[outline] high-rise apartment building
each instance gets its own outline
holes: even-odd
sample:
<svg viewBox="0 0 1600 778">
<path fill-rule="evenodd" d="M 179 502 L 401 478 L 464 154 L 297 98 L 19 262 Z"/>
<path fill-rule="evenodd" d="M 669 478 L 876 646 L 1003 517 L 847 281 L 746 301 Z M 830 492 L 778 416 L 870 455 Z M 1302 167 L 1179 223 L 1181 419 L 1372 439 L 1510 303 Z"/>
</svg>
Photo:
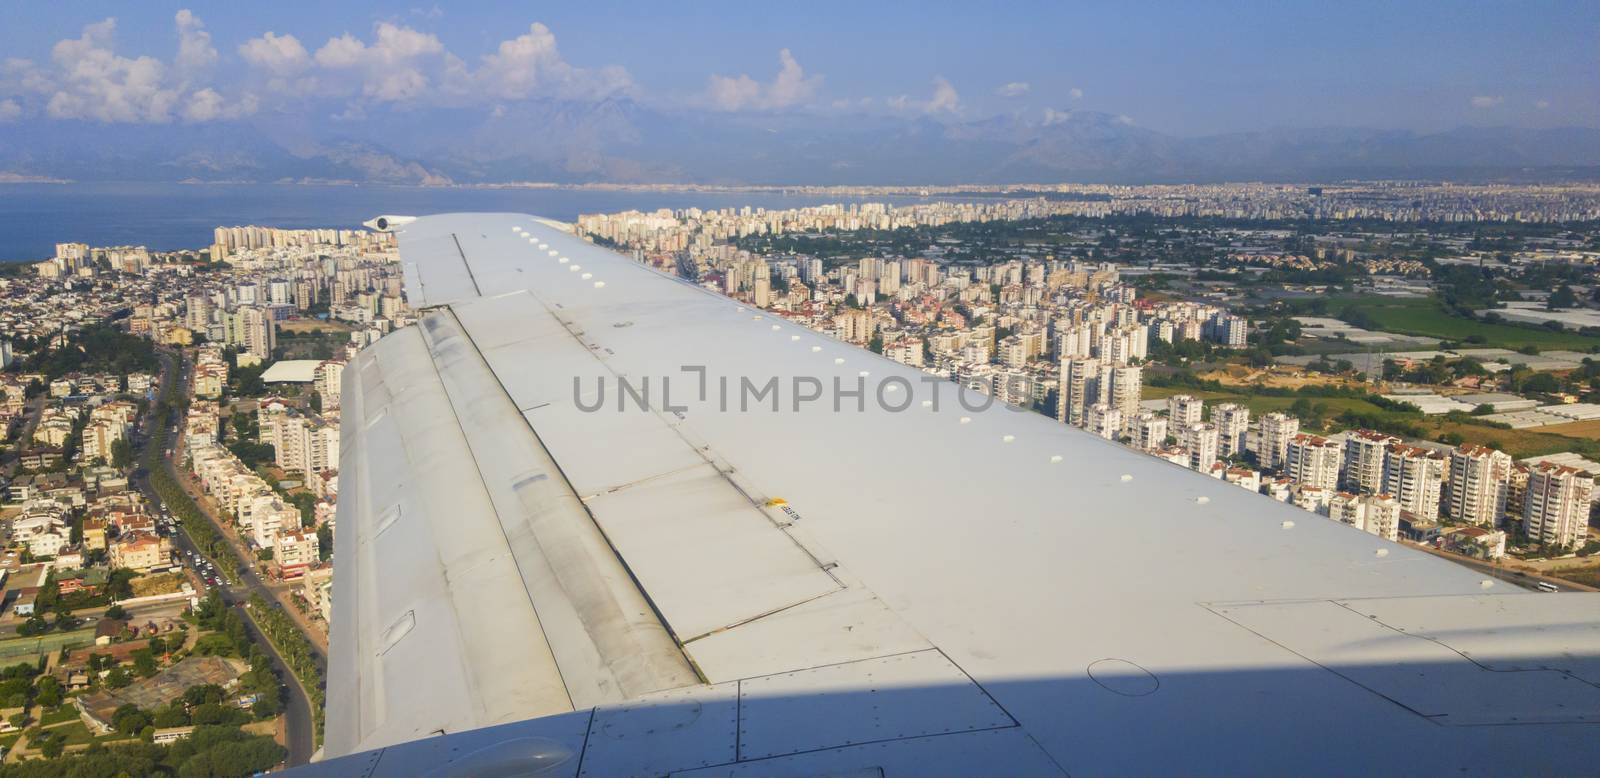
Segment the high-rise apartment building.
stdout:
<svg viewBox="0 0 1600 778">
<path fill-rule="evenodd" d="M 1189 465 L 1191 469 L 1208 474 L 1213 465 L 1218 461 L 1219 435 L 1217 427 L 1212 423 L 1200 422 L 1187 427 L 1183 438 L 1185 447 L 1189 450 Z"/>
<path fill-rule="evenodd" d="M 1152 451 L 1164 445 L 1168 435 L 1168 419 L 1156 413 L 1146 411 L 1139 413 L 1129 425 L 1129 430 L 1133 445 L 1143 451 Z"/>
<path fill-rule="evenodd" d="M 1250 413 L 1247 407 L 1233 403 L 1225 403 L 1214 406 L 1211 413 L 1212 421 L 1217 427 L 1219 438 L 1219 455 L 1223 457 L 1234 457 L 1244 452 L 1250 420 Z"/>
<path fill-rule="evenodd" d="M 1203 418 L 1203 401 L 1193 395 L 1185 394 L 1178 394 L 1168 398 L 1168 413 L 1172 432 L 1181 438 L 1188 427 L 1200 423 Z"/>
<path fill-rule="evenodd" d="M 1545 462 L 1530 467 L 1528 484 L 1526 488 L 1523 516 L 1523 530 L 1526 537 L 1547 546 L 1575 548 L 1586 539 L 1590 515 L 1590 495 L 1594 487 L 1594 478 L 1590 474 L 1572 467 Z"/>
<path fill-rule="evenodd" d="M 1402 444 L 1391 444 L 1386 452 L 1381 491 L 1394 497 L 1399 503 L 1402 510 L 1418 518 L 1433 521 L 1439 517 L 1440 503 L 1447 470 L 1447 460 L 1444 454 L 1428 449 Z"/>
<path fill-rule="evenodd" d="M 1079 426 L 1085 426 L 1088 407 L 1105 402 L 1109 394 L 1108 382 L 1103 380 L 1102 363 L 1091 358 L 1062 360 L 1059 395 L 1058 419 Z"/>
<path fill-rule="evenodd" d="M 1122 422 L 1120 409 L 1102 402 L 1090 406 L 1086 414 L 1086 428 L 1094 434 L 1109 440 L 1115 440 L 1122 429 Z"/>
<path fill-rule="evenodd" d="M 1355 430 L 1348 434 L 1345 441 L 1344 466 L 1341 481 L 1342 489 L 1360 494 L 1374 494 L 1382 491 L 1385 459 L 1388 447 L 1401 442 L 1398 437 L 1371 430 Z"/>
<path fill-rule="evenodd" d="M 1120 365 L 1109 369 L 1109 378 L 1108 403 L 1118 409 L 1125 424 L 1130 423 L 1139 415 L 1142 392 L 1142 367 L 1131 365 Z"/>
<path fill-rule="evenodd" d="M 1508 511 L 1507 501 L 1513 466 L 1512 458 L 1505 453 L 1476 444 L 1465 444 L 1454 450 L 1450 456 L 1447 486 L 1447 515 L 1453 520 L 1479 526 L 1495 526 Z M 1509 512 L 1521 515 L 1521 504 L 1510 506 Z"/>
<path fill-rule="evenodd" d="M 1296 482 L 1326 490 L 1332 490 L 1337 487 L 1344 452 L 1338 444 L 1323 437 L 1306 433 L 1298 433 L 1287 442 L 1284 472 Z"/>
<path fill-rule="evenodd" d="M 1260 419 L 1256 453 L 1260 465 L 1265 468 L 1280 468 L 1285 466 L 1289 444 L 1292 438 L 1299 433 L 1299 418 L 1281 412 L 1267 413 Z"/>
</svg>

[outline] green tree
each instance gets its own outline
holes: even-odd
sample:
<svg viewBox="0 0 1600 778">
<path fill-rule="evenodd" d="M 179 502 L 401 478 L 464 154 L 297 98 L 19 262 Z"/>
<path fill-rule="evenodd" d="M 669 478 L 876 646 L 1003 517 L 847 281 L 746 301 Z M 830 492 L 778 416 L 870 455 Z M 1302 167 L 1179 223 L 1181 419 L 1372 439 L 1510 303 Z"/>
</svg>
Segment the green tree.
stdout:
<svg viewBox="0 0 1600 778">
<path fill-rule="evenodd" d="M 276 694 L 262 693 L 252 705 L 252 713 L 259 719 L 265 719 L 277 716 L 281 709 L 281 705 Z"/>
<path fill-rule="evenodd" d="M 46 708 L 55 708 L 61 705 L 63 699 L 61 685 L 53 676 L 42 675 L 36 684 L 35 703 Z"/>
<path fill-rule="evenodd" d="M 118 731 L 126 735 L 134 735 L 150 725 L 151 717 L 135 705 L 131 704 L 124 704 L 116 709 L 112 717 L 112 725 Z"/>
<path fill-rule="evenodd" d="M 111 447 L 112 458 L 111 463 L 113 467 L 120 469 L 125 469 L 132 464 L 133 453 L 131 444 L 126 438 L 115 440 Z"/>
<path fill-rule="evenodd" d="M 1577 296 L 1570 286 L 1563 282 L 1547 299 L 1547 309 L 1551 311 L 1575 307 L 1577 303 Z"/>
<path fill-rule="evenodd" d="M 209 703 L 220 703 L 225 697 L 225 691 L 219 686 L 212 684 L 192 686 L 185 690 L 183 697 L 185 703 L 192 708 Z"/>
<path fill-rule="evenodd" d="M 1559 391 L 1559 383 L 1554 375 L 1542 372 L 1531 375 L 1521 383 L 1521 390 L 1528 392 L 1551 393 Z"/>
<path fill-rule="evenodd" d="M 110 669 L 105 679 L 106 683 L 110 688 L 115 689 L 123 688 L 131 684 L 132 679 L 122 667 L 118 666 Z"/>
<path fill-rule="evenodd" d="M 132 654 L 135 674 L 142 678 L 147 678 L 156 674 L 157 670 L 156 662 L 152 651 L 148 648 L 135 650 Z"/>
<path fill-rule="evenodd" d="M 155 712 L 152 722 L 155 727 L 163 728 L 185 726 L 190 723 L 188 714 L 181 705 L 173 704 L 159 709 Z"/>
</svg>

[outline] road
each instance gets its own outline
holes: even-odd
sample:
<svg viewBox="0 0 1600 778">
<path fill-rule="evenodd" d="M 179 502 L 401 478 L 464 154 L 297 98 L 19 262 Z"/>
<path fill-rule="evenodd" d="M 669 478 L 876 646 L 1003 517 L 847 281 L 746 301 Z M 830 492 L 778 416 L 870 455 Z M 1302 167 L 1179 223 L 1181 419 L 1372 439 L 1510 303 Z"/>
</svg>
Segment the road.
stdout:
<svg viewBox="0 0 1600 778">
<path fill-rule="evenodd" d="M 3 465 L 0 465 L 0 474 L 9 479 L 15 474 L 22 451 L 31 446 L 31 438 L 34 430 L 41 417 L 46 398 L 42 394 L 27 401 L 25 415 L 19 432 L 16 438 L 17 443 L 5 452 Z"/>
<path fill-rule="evenodd" d="M 1547 582 L 1555 586 L 1562 592 L 1574 592 L 1595 591 L 1594 589 L 1560 579 L 1540 575 L 1536 573 L 1521 571 L 1463 556 L 1444 552 L 1425 545 L 1409 544 L 1491 577 L 1508 582 L 1516 586 L 1538 592 L 1537 583 Z"/>
<path fill-rule="evenodd" d="M 286 692 L 285 718 L 287 758 L 285 763 L 290 767 L 308 764 L 315 751 L 314 720 L 306 690 L 278 653 L 276 649 L 259 628 L 252 617 L 250 608 L 243 605 L 233 604 L 234 609 L 239 612 L 252 638 L 264 646 L 280 679 L 287 679 L 288 683 L 282 685 Z"/>
<path fill-rule="evenodd" d="M 280 679 L 286 681 L 285 724 L 289 767 L 308 763 L 315 749 L 313 730 L 314 722 L 307 692 L 256 624 L 244 604 L 252 593 L 258 593 L 269 602 L 275 601 L 270 591 L 249 565 L 243 564 L 236 558 L 227 560 L 212 560 L 218 565 L 230 565 L 242 569 L 241 584 L 231 584 L 224 580 L 220 587 L 223 599 L 240 614 L 251 634 L 266 650 Z M 178 356 L 163 349 L 160 354 L 163 363 L 162 390 L 163 395 L 173 378 L 175 362 L 182 373 L 171 396 L 176 397 L 187 391 L 188 367 Z M 179 484 L 186 483 L 172 461 L 184 420 L 173 413 L 165 439 L 174 443 L 161 457 L 162 464 Z M 135 470 L 134 482 L 154 506 L 161 503 L 149 481 L 149 473 L 141 466 Z M 200 551 L 179 524 L 181 530 L 173 536 L 173 541 L 185 558 Z M 138 461 L 142 462 L 143 451 L 150 439 L 149 420 L 156 414 L 147 414 L 138 433 Z M 326 668 L 325 657 L 317 652 L 319 666 Z M 215 524 L 215 518 L 202 508 L 202 513 Z"/>
</svg>

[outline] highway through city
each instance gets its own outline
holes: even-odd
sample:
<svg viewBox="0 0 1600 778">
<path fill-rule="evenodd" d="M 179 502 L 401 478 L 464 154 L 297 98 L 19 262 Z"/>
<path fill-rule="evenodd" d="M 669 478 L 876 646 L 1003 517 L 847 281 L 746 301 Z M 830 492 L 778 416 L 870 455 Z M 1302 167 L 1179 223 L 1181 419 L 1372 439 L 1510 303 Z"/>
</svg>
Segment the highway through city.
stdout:
<svg viewBox="0 0 1600 778">
<path fill-rule="evenodd" d="M 315 750 L 314 723 L 307 691 L 254 621 L 246 604 L 251 594 L 259 594 L 266 602 L 276 602 L 271 591 L 256 573 L 252 566 L 240 560 L 230 544 L 229 559 L 212 560 L 218 566 L 228 566 L 239 573 L 240 584 L 231 583 L 224 577 L 218 579 L 224 601 L 241 615 L 252 638 L 262 644 L 270 658 L 287 694 L 284 708 L 289 767 L 308 763 Z M 163 364 L 161 396 L 179 397 L 186 391 L 190 368 L 178 355 L 163 349 L 159 353 Z M 143 419 L 136 442 L 140 465 L 135 471 L 135 483 L 153 505 L 162 505 L 149 480 L 150 475 L 142 466 L 144 450 L 151 438 L 149 424 L 155 413 L 149 413 Z M 173 447 L 162 452 L 161 463 L 178 484 L 186 483 L 173 463 L 183 423 L 181 415 L 174 414 L 167 421 L 166 439 Z M 180 524 L 172 539 L 186 563 L 196 555 L 205 558 Z M 312 650 L 320 667 L 326 667 L 326 660 L 312 640 Z M 170 395 L 166 394 L 176 372 L 178 384 Z M 201 513 L 215 525 L 217 521 L 202 506 Z M 223 533 L 223 527 L 217 526 L 217 532 Z"/>
</svg>

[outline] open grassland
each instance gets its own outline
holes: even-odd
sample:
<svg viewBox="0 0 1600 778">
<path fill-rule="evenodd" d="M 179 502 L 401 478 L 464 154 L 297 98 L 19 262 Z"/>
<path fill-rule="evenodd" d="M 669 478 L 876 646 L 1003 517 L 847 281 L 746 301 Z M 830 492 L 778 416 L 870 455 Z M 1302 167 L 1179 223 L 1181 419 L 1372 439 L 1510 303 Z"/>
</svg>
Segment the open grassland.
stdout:
<svg viewBox="0 0 1600 778">
<path fill-rule="evenodd" d="M 1600 440 L 1600 420 L 1589 420 L 1532 428 L 1531 431 L 1565 436 Z"/>
</svg>

